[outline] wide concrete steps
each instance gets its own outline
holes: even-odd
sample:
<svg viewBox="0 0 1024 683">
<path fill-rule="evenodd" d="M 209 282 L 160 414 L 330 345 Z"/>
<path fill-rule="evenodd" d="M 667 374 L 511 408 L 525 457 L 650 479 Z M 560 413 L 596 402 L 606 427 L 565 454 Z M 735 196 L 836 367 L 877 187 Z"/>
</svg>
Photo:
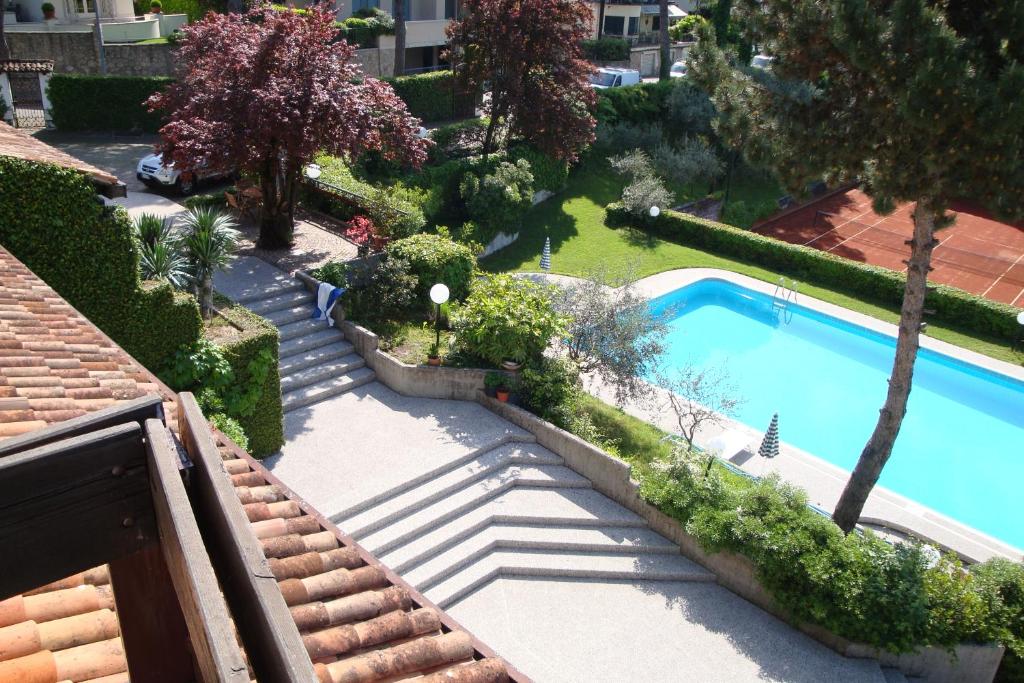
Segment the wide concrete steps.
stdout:
<svg viewBox="0 0 1024 683">
<path fill-rule="evenodd" d="M 460 517 L 464 514 L 482 506 L 506 492 L 519 488 L 542 489 L 590 489 L 591 482 L 567 467 L 552 465 L 508 465 L 438 501 L 406 515 L 396 515 L 397 519 L 387 526 L 368 535 L 354 533 L 355 538 L 375 549 L 383 551 L 418 538 L 430 531 Z"/>
<path fill-rule="evenodd" d="M 514 487 L 432 528 L 419 531 L 421 519 L 411 518 L 402 520 L 397 524 L 360 539 L 362 545 L 375 554 L 388 566 L 396 567 L 440 551 L 495 523 L 530 525 L 588 527 L 646 527 L 646 521 L 590 488 L 552 488 Z"/>
<path fill-rule="evenodd" d="M 400 519 L 418 511 L 482 480 L 493 479 L 496 475 L 505 477 L 523 470 L 509 470 L 509 466 L 563 466 L 563 459 L 536 443 L 513 442 L 494 448 L 467 462 L 457 462 L 446 471 L 441 471 L 431 478 L 412 487 L 397 493 L 380 503 L 347 517 L 339 517 L 338 522 L 343 525 L 347 532 L 355 536 L 362 536 L 391 525 Z"/>
<path fill-rule="evenodd" d="M 714 574 L 679 555 L 657 554 L 647 555 L 639 558 L 624 554 L 586 553 L 567 553 L 538 550 L 499 550 L 488 554 L 449 577 L 427 588 L 424 595 L 444 610 L 491 581 L 501 576 L 520 576 L 604 580 L 642 580 L 715 582 Z"/>
<path fill-rule="evenodd" d="M 641 564 L 639 557 L 653 555 L 679 555 L 679 547 L 651 530 L 640 528 L 565 527 L 532 525 L 493 524 L 448 548 L 425 558 L 419 563 L 408 563 L 395 569 L 402 572 L 404 578 L 421 591 L 428 589 L 495 551 L 515 550 L 545 551 L 551 553 L 597 553 L 607 555 L 630 555 Z"/>
<path fill-rule="evenodd" d="M 299 304 L 312 301 L 312 296 L 301 282 L 296 280 L 292 283 L 279 285 L 254 294 L 241 296 L 235 299 L 236 302 L 261 315 Z"/>
<path fill-rule="evenodd" d="M 286 395 L 301 388 L 320 383 L 352 372 L 365 366 L 365 360 L 353 352 L 339 358 L 319 361 L 315 364 L 299 369 L 293 369 L 289 372 L 281 371 L 281 385 L 282 393 Z"/>
<path fill-rule="evenodd" d="M 355 353 L 353 345 L 347 341 L 342 340 L 319 348 L 290 355 L 280 360 L 280 370 L 282 378 L 310 367 L 340 359 Z"/>
<path fill-rule="evenodd" d="M 313 404 L 352 390 L 375 380 L 375 374 L 370 368 L 360 367 L 352 371 L 293 390 L 283 395 L 282 405 L 285 413 Z"/>
<path fill-rule="evenodd" d="M 341 331 L 333 328 L 328 328 L 321 322 L 318 329 L 310 330 L 302 336 L 280 341 L 280 357 L 285 358 L 345 340 Z"/>
</svg>

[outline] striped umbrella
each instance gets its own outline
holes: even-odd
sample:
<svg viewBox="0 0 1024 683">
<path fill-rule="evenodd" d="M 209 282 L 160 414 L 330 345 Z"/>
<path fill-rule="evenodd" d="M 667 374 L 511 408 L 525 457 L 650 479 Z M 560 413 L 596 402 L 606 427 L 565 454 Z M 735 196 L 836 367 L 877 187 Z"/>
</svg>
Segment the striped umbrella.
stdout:
<svg viewBox="0 0 1024 683">
<path fill-rule="evenodd" d="M 549 271 L 551 267 L 551 257 L 550 238 L 546 237 L 540 262 L 541 269 Z"/>
<path fill-rule="evenodd" d="M 779 456 L 778 414 L 775 412 L 758 452 L 759 457 L 772 458 Z"/>
</svg>

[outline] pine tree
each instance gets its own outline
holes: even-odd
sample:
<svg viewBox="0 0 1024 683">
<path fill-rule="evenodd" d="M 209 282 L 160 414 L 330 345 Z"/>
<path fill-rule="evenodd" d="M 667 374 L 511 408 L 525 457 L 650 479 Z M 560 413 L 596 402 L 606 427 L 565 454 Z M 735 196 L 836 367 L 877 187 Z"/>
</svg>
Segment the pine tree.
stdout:
<svg viewBox="0 0 1024 683">
<path fill-rule="evenodd" d="M 693 56 L 693 75 L 711 92 L 719 113 L 720 134 L 743 147 L 751 162 L 772 167 L 791 188 L 800 188 L 816 178 L 863 180 L 878 212 L 889 213 L 898 202 L 916 202 L 896 351 L 884 406 L 834 513 L 834 521 L 847 532 L 853 528 L 890 455 L 904 416 L 911 387 L 936 230 L 952 222 L 946 211 L 953 200 L 967 198 L 980 203 L 1001 217 L 1014 219 L 1024 215 L 1024 5 L 1024 0 L 937 3 L 930 0 L 743 0 L 737 4 L 737 18 L 746 36 L 776 58 L 771 73 L 733 68 L 715 42 L 713 30 L 706 30 Z"/>
</svg>

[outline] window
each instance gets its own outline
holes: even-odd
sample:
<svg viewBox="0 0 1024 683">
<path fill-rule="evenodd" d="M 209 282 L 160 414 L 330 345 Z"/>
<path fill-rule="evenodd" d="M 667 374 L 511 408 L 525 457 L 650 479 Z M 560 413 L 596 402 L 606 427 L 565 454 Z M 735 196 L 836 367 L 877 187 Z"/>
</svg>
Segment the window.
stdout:
<svg viewBox="0 0 1024 683">
<path fill-rule="evenodd" d="M 379 0 L 353 0 L 352 7 L 353 14 L 360 10 L 363 10 L 379 8 Z"/>
<path fill-rule="evenodd" d="M 639 17 L 630 17 L 628 25 L 628 35 L 637 35 L 638 29 Z"/>
<path fill-rule="evenodd" d="M 653 16 L 652 19 L 652 32 L 658 32 L 660 29 L 660 16 Z"/>
<path fill-rule="evenodd" d="M 604 31 L 605 34 L 620 35 L 624 35 L 625 22 L 625 18 L 621 16 L 605 16 Z"/>
<path fill-rule="evenodd" d="M 456 19 L 456 0 L 445 0 L 445 19 Z"/>
<path fill-rule="evenodd" d="M 94 0 L 75 0 L 75 5 L 77 13 L 82 14 L 91 14 L 95 12 L 95 4 Z"/>
</svg>

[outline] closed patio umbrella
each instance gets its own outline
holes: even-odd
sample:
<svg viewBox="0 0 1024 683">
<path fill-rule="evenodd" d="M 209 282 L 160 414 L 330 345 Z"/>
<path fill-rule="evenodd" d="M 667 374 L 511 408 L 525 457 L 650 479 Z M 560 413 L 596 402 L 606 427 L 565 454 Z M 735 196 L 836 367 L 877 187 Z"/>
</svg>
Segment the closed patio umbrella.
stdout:
<svg viewBox="0 0 1024 683">
<path fill-rule="evenodd" d="M 761 457 L 772 458 L 779 456 L 778 414 L 774 413 L 771 422 L 759 449 L 758 453 Z"/>
<path fill-rule="evenodd" d="M 546 237 L 540 262 L 541 269 L 548 271 L 551 267 L 551 255 L 550 238 Z"/>
</svg>

